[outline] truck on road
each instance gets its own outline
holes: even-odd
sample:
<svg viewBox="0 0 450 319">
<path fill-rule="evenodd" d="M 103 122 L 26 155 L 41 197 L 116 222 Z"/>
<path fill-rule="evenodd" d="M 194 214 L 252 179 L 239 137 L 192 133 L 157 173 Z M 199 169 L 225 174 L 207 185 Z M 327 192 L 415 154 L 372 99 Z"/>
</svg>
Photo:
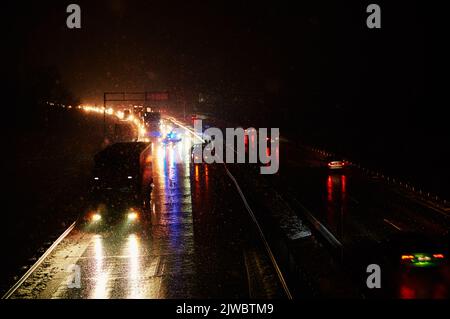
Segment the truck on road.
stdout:
<svg viewBox="0 0 450 319">
<path fill-rule="evenodd" d="M 161 135 L 160 129 L 161 119 L 161 113 L 159 112 L 145 112 L 143 115 L 143 119 L 146 129 L 148 137 L 160 137 Z"/>
<path fill-rule="evenodd" d="M 153 182 L 152 175 L 151 147 L 149 143 L 141 142 L 123 142 L 111 145 L 95 155 L 94 162 L 95 162 L 92 179 L 92 185 L 91 192 L 93 199 L 108 202 L 127 202 L 132 201 L 146 206 L 149 202 L 152 182 Z"/>
</svg>

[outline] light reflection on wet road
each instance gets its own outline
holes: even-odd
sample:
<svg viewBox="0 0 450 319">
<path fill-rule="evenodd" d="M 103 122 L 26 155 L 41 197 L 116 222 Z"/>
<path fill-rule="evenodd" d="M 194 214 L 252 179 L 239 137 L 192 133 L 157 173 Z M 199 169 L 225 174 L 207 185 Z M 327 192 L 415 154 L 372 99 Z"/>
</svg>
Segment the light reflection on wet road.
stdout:
<svg viewBox="0 0 450 319">
<path fill-rule="evenodd" d="M 197 286 L 200 281 L 196 276 L 196 264 L 202 260 L 195 260 L 190 175 L 190 149 L 192 141 L 184 135 L 182 142 L 167 145 L 157 142 L 152 146 L 154 187 L 151 196 L 151 206 L 148 211 L 142 212 L 151 223 L 145 223 L 143 227 L 129 228 L 119 225 L 96 231 L 79 227 L 73 230 L 69 235 L 14 294 L 12 298 L 184 298 L 207 297 L 202 295 Z M 74 272 L 68 271 L 72 264 L 80 267 L 80 284 L 77 288 Z M 197 166 L 195 179 L 200 179 Z M 208 190 L 203 188 L 202 192 L 205 197 Z M 75 284 L 71 289 L 69 283 Z"/>
<path fill-rule="evenodd" d="M 111 223 L 101 219 L 94 223 L 80 224 L 69 234 L 14 293 L 10 298 L 65 298 L 69 299 L 86 298 L 152 298 L 190 298 L 281 298 L 284 294 L 249 217 L 235 188 L 229 181 L 222 165 L 191 164 L 191 136 L 181 130 L 182 141 L 175 143 L 164 144 L 159 140 L 153 140 L 151 157 L 145 160 L 152 167 L 153 185 L 150 204 L 144 210 L 135 208 L 135 201 L 126 202 L 122 199 L 106 203 L 96 203 L 88 210 L 91 217 L 97 206 L 105 210 L 109 217 L 124 216 Z M 135 221 L 125 218 L 131 209 L 139 215 Z M 144 181 L 148 180 L 149 168 L 144 173 Z M 263 287 L 253 291 L 250 287 Z"/>
<path fill-rule="evenodd" d="M 415 204 L 407 199 L 397 195 L 380 181 L 362 174 L 355 167 L 340 171 L 332 171 L 327 168 L 325 159 L 307 149 L 285 146 L 283 150 L 280 179 L 282 183 L 276 185 L 282 185 L 301 201 L 314 215 L 342 244 L 347 253 L 348 263 L 355 269 L 361 265 L 363 276 L 366 265 L 371 263 L 382 264 L 388 262 L 395 264 L 398 259 L 388 259 L 388 254 L 392 252 L 388 243 L 390 238 L 403 233 L 423 233 L 432 237 L 446 234 L 449 223 L 439 215 Z M 449 290 L 450 269 L 447 265 L 436 270 L 424 269 L 412 272 L 403 270 L 392 272 L 392 291 L 388 291 L 389 297 L 402 298 L 448 298 Z M 389 277 L 385 274 L 384 279 Z"/>
</svg>

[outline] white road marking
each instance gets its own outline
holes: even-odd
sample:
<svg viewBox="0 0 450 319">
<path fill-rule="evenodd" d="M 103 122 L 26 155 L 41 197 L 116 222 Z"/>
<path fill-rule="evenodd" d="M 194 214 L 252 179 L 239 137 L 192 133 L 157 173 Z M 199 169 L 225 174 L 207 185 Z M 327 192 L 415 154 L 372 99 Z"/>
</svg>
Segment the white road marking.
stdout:
<svg viewBox="0 0 450 319">
<path fill-rule="evenodd" d="M 393 223 L 390 221 L 386 219 L 384 219 L 384 223 L 385 222 L 390 225 L 396 229 L 400 231 L 402 231 L 402 230 L 401 228 L 397 226 Z"/>
</svg>

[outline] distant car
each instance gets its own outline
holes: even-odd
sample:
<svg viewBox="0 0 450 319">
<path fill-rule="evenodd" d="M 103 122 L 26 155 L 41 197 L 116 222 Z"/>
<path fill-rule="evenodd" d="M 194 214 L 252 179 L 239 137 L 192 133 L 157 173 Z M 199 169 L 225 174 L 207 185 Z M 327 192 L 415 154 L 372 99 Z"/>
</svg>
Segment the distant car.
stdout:
<svg viewBox="0 0 450 319">
<path fill-rule="evenodd" d="M 172 131 L 170 132 L 169 132 L 163 140 L 163 142 L 164 144 L 180 142 L 181 140 L 181 138 L 176 132 Z"/>
<path fill-rule="evenodd" d="M 391 260 L 403 267 L 429 268 L 441 265 L 448 261 L 448 247 L 445 239 L 439 239 L 416 233 L 400 233 L 390 239 Z"/>
<path fill-rule="evenodd" d="M 125 109 L 123 112 L 123 118 L 124 120 L 128 120 L 131 114 L 131 113 L 129 109 Z"/>
<path fill-rule="evenodd" d="M 159 112 L 144 112 L 143 117 L 144 122 L 145 126 L 150 127 L 159 127 L 161 120 L 161 113 Z"/>
<path fill-rule="evenodd" d="M 203 157 L 203 152 L 205 148 L 208 144 L 205 140 L 203 143 L 197 144 L 193 144 L 191 147 L 191 161 L 194 163 L 202 163 Z"/>
<path fill-rule="evenodd" d="M 333 157 L 328 157 L 326 161 L 327 161 L 327 165 L 330 170 L 341 170 L 347 167 L 348 165 L 346 161 L 345 160 Z"/>
<path fill-rule="evenodd" d="M 126 123 L 122 122 L 123 123 L 116 123 L 114 126 L 114 130 L 113 141 L 116 142 L 129 142 L 133 141 L 137 139 L 137 133 L 136 133 L 134 128 L 130 123 Z"/>
<path fill-rule="evenodd" d="M 279 141 L 279 137 L 267 137 L 266 140 L 271 143 L 275 143 L 275 142 Z"/>
<path fill-rule="evenodd" d="M 429 253 L 415 253 L 411 254 L 401 255 L 402 260 L 402 264 L 417 267 L 427 267 L 434 266 L 438 265 L 442 263 L 445 257 L 442 253 L 433 254 Z"/>
</svg>

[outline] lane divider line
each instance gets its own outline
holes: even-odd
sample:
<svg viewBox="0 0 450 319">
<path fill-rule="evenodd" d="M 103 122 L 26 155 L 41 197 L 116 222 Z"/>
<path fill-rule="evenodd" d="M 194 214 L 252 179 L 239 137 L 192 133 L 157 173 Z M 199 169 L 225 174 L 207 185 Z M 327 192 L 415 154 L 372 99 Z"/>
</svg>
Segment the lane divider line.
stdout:
<svg viewBox="0 0 450 319">
<path fill-rule="evenodd" d="M 36 262 L 33 266 L 31 266 L 28 270 L 10 289 L 3 295 L 1 299 L 9 299 L 14 293 L 28 278 L 40 265 L 51 253 L 60 243 L 60 242 L 66 238 L 68 234 L 72 231 L 75 226 L 77 221 L 74 221 L 59 237 L 44 253 Z"/>
<path fill-rule="evenodd" d="M 386 219 L 384 219 L 384 223 L 385 222 L 393 227 L 399 231 L 403 231 L 402 230 L 401 228 L 397 226 L 393 223 L 390 221 Z"/>
</svg>

